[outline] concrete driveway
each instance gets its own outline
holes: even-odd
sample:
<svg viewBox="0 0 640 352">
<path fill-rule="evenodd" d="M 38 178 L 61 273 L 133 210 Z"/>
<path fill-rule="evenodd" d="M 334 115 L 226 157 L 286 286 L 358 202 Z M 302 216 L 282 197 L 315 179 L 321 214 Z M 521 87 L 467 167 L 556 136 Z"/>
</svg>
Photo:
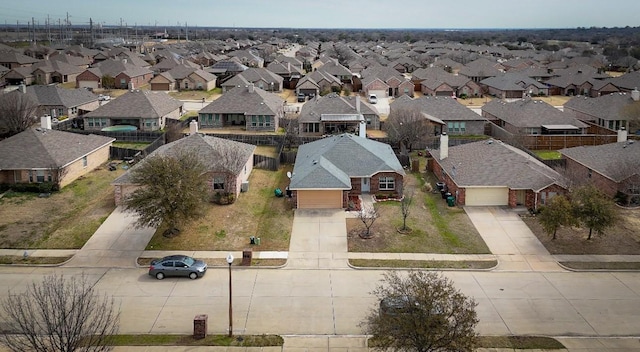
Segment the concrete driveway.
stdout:
<svg viewBox="0 0 640 352">
<path fill-rule="evenodd" d="M 517 213 L 510 209 L 499 207 L 464 207 L 465 211 L 492 253 L 497 256 L 499 263 L 495 270 L 502 271 L 563 271 L 554 258 L 546 249 L 521 219 Z"/>
<path fill-rule="evenodd" d="M 315 269 L 348 268 L 347 261 L 348 255 L 345 211 L 341 209 L 296 209 L 295 213 L 291 235 L 288 259 L 286 269 Z"/>
<path fill-rule="evenodd" d="M 141 255 L 155 232 L 155 228 L 148 228 L 136 229 L 135 224 L 137 217 L 135 214 L 124 212 L 122 207 L 117 207 L 85 244 L 64 267 L 91 267 L 114 268 L 131 268 L 136 267 L 136 258 Z"/>
</svg>

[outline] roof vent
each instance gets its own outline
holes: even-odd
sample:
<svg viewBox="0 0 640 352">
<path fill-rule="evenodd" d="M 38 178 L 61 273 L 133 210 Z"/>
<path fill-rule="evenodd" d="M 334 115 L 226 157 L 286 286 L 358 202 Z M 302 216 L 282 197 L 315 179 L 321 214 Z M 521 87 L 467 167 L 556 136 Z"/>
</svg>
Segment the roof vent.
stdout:
<svg viewBox="0 0 640 352">
<path fill-rule="evenodd" d="M 313 160 L 312 163 L 314 165 L 316 165 L 318 163 L 317 160 Z"/>
</svg>

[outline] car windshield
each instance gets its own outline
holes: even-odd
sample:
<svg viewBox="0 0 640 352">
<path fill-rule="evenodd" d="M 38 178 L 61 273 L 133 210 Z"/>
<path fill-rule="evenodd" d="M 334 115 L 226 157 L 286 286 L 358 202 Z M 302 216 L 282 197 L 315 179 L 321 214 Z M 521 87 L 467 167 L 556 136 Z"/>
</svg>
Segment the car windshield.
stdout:
<svg viewBox="0 0 640 352">
<path fill-rule="evenodd" d="M 188 266 L 192 266 L 195 262 L 195 260 L 193 258 L 187 257 L 183 259 L 183 262 Z"/>
</svg>

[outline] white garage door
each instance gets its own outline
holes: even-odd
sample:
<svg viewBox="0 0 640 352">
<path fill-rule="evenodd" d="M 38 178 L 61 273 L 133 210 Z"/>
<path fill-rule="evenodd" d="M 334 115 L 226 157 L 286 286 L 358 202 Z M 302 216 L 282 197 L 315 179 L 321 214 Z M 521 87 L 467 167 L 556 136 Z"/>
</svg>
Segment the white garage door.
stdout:
<svg viewBox="0 0 640 352">
<path fill-rule="evenodd" d="M 376 95 L 378 99 L 383 98 L 389 97 L 388 96 L 388 91 L 386 90 L 370 90 L 369 89 L 368 94 L 374 94 Z"/>
<path fill-rule="evenodd" d="M 465 188 L 465 205 L 470 206 L 499 206 L 508 205 L 508 199 L 509 191 L 508 187 L 487 187 L 483 188 Z"/>
<path fill-rule="evenodd" d="M 79 81 L 79 88 L 90 88 L 97 89 L 98 87 L 98 82 L 96 81 Z"/>
<path fill-rule="evenodd" d="M 325 209 L 342 208 L 342 190 L 328 190 L 324 191 L 316 190 L 309 190 L 307 191 L 298 191 L 297 196 L 298 208 L 305 209 L 309 209 L 313 208 L 317 209 L 321 208 Z"/>
</svg>

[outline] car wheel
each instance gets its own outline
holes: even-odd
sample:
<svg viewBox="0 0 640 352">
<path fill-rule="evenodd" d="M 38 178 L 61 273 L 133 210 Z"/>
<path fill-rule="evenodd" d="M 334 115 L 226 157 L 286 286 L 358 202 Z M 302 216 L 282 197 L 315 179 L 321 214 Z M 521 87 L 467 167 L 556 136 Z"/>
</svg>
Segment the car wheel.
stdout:
<svg viewBox="0 0 640 352">
<path fill-rule="evenodd" d="M 193 272 L 192 271 L 189 275 L 189 278 L 192 279 L 192 280 L 197 278 L 198 277 L 197 273 Z"/>
<path fill-rule="evenodd" d="M 159 273 L 155 273 L 157 274 L 155 275 L 158 280 L 162 280 L 165 276 L 164 273 L 160 272 L 157 272 Z"/>
</svg>

